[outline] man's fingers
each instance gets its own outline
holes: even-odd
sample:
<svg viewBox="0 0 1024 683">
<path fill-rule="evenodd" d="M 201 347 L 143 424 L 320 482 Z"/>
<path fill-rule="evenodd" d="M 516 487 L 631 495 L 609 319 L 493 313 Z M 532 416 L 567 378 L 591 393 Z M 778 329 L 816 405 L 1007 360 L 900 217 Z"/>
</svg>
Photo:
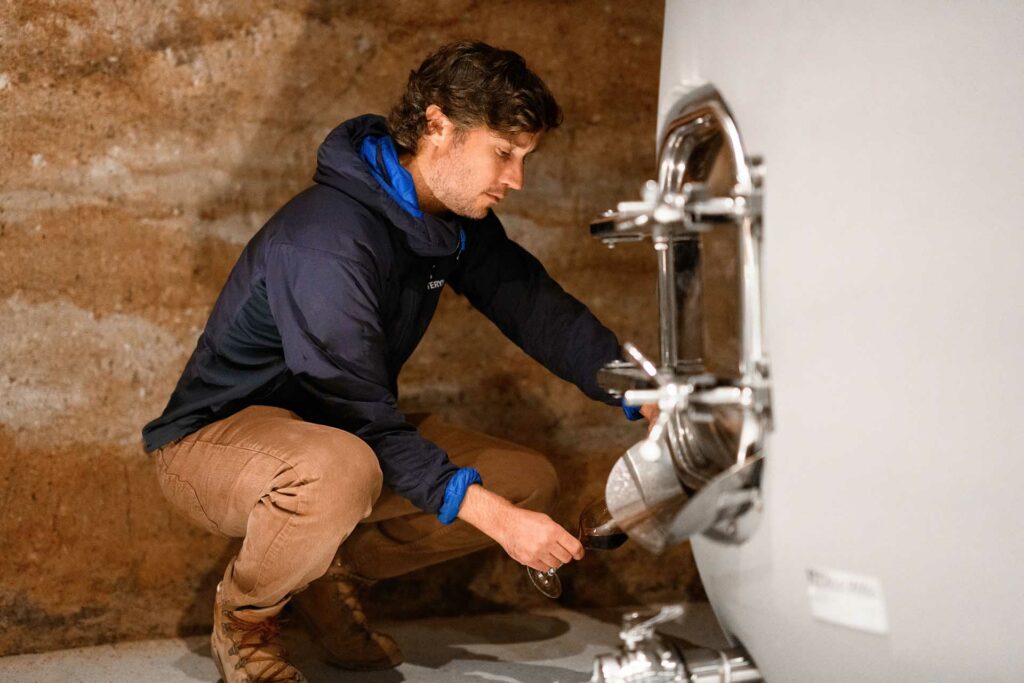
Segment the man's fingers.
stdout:
<svg viewBox="0 0 1024 683">
<path fill-rule="evenodd" d="M 545 556 L 525 564 L 529 567 L 540 572 L 545 573 L 552 569 L 558 570 L 564 563 L 552 554 L 549 553 Z"/>
<path fill-rule="evenodd" d="M 558 545 L 550 549 L 551 556 L 552 554 L 559 564 L 565 564 L 572 561 L 573 557 L 572 553 L 564 547 L 560 545 Z"/>
<path fill-rule="evenodd" d="M 544 573 L 548 571 L 553 566 L 540 560 L 537 560 L 527 563 L 527 566 L 539 572 Z"/>
<path fill-rule="evenodd" d="M 561 568 L 566 562 L 562 561 L 560 558 L 553 554 L 549 554 L 546 560 L 549 564 L 550 568 L 557 569 Z"/>
<path fill-rule="evenodd" d="M 649 434 L 652 429 L 660 413 L 660 408 L 655 404 L 647 404 L 640 407 L 640 412 L 648 421 L 647 428 Z"/>
<path fill-rule="evenodd" d="M 571 559 L 581 560 L 584 555 L 584 549 L 579 540 L 574 537 L 569 536 L 561 541 L 561 546 L 569 555 Z M 566 558 L 566 562 L 570 561 Z"/>
</svg>

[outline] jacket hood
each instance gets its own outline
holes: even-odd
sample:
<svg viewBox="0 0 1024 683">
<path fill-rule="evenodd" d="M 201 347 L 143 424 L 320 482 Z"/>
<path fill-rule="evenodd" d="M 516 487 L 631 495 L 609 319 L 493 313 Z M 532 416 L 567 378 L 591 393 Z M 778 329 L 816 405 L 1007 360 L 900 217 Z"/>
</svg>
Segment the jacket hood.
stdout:
<svg viewBox="0 0 1024 683">
<path fill-rule="evenodd" d="M 348 120 L 335 128 L 319 147 L 317 155 L 317 169 L 314 175 L 314 181 L 337 189 L 383 215 L 396 227 L 405 234 L 409 246 L 416 255 L 427 257 L 446 256 L 456 252 L 460 245 L 461 218 L 455 216 L 446 219 L 425 213 L 419 218 L 411 215 L 396 202 L 378 183 L 360 154 L 361 143 L 367 136 L 385 136 L 389 134 L 383 117 L 370 114 Z"/>
</svg>

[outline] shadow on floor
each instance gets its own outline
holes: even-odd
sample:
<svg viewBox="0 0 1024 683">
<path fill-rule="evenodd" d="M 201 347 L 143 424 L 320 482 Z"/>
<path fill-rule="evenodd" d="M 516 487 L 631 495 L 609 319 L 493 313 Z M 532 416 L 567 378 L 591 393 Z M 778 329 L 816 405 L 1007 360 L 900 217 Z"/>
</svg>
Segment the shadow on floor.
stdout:
<svg viewBox="0 0 1024 683">
<path fill-rule="evenodd" d="M 567 621 L 556 616 L 540 614 L 504 614 L 491 616 L 477 616 L 471 619 L 430 619 L 393 625 L 392 631 L 403 649 L 404 663 L 399 669 L 379 672 L 347 672 L 325 664 L 321 650 L 300 627 L 290 627 L 285 635 L 289 650 L 294 653 L 294 663 L 314 681 L 358 681 L 362 683 L 397 683 L 401 681 L 449 680 L 462 677 L 493 681 L 532 683 L 557 681 L 564 683 L 589 680 L 589 674 L 557 665 L 552 661 L 581 655 L 583 648 L 571 639 L 563 638 L 572 628 Z"/>
<path fill-rule="evenodd" d="M 593 637 L 589 632 L 594 626 L 582 628 L 558 615 L 530 613 L 480 616 L 464 619 L 442 618 L 393 623 L 382 629 L 393 634 L 402 646 L 405 661 L 399 669 L 371 672 L 356 672 L 339 669 L 325 662 L 323 651 L 296 622 L 286 624 L 284 635 L 291 661 L 313 682 L 400 683 L 404 681 L 439 682 L 459 679 L 522 683 L 582 683 L 590 678 L 587 668 L 591 655 L 583 653 Z M 171 666 L 191 680 L 206 680 L 211 669 L 210 650 L 207 639 L 188 639 L 188 653 L 176 659 Z"/>
<path fill-rule="evenodd" d="M 617 620 L 611 610 L 581 612 L 554 607 L 533 612 L 457 617 L 439 617 L 381 623 L 381 629 L 392 634 L 402 646 L 406 661 L 396 670 L 360 673 L 341 670 L 326 664 L 318 647 L 294 621 L 285 626 L 285 639 L 292 653 L 291 659 L 313 683 L 452 683 L 456 681 L 495 681 L 501 683 L 583 683 L 589 680 L 595 656 L 615 652 L 619 644 Z M 7 683 L 36 683 L 43 681 L 141 683 L 208 683 L 218 678 L 209 650 L 208 635 L 187 638 L 135 641 L 70 650 L 0 658 L 0 681 Z M 719 648 L 728 644 L 708 603 L 687 603 L 683 619 L 658 630 L 688 646 Z"/>
</svg>

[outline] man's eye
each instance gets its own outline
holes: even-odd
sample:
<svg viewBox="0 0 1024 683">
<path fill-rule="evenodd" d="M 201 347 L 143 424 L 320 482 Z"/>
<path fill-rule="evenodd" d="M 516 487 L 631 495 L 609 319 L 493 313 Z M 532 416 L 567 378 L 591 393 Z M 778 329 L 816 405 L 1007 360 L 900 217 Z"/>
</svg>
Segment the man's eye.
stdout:
<svg viewBox="0 0 1024 683">
<path fill-rule="evenodd" d="M 507 159 L 511 156 L 511 152 L 507 150 L 499 149 L 497 151 L 498 156 L 503 159 Z"/>
</svg>

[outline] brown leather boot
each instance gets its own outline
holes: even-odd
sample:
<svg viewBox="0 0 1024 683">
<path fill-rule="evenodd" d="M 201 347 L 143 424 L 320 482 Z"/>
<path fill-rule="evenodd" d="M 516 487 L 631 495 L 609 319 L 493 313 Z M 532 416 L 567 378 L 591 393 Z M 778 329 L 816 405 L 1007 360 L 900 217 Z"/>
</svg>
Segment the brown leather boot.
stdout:
<svg viewBox="0 0 1024 683">
<path fill-rule="evenodd" d="M 327 651 L 327 661 L 339 667 L 354 670 L 378 670 L 392 668 L 403 662 L 401 652 L 396 642 L 389 636 L 372 630 L 357 595 L 359 587 L 373 585 L 373 581 L 357 576 L 347 569 L 340 559 L 336 559 L 327 573 L 292 598 L 292 605 L 312 634 Z"/>
<path fill-rule="evenodd" d="M 283 605 L 259 609 L 232 610 L 223 605 L 219 598 L 221 588 L 218 584 L 214 613 L 214 628 L 211 637 L 211 650 L 212 656 L 225 683 L 298 683 L 308 681 L 305 677 L 285 660 L 286 653 L 280 639 L 280 632 L 276 618 Z"/>
</svg>

